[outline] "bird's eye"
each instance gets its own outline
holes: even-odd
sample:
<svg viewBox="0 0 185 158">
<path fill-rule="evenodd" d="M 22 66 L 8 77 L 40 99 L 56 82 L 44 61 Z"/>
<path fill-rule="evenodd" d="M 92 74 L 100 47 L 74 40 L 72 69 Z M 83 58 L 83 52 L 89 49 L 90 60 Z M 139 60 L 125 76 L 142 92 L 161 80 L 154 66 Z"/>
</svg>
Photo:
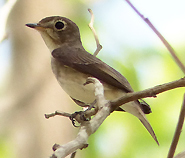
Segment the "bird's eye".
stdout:
<svg viewBox="0 0 185 158">
<path fill-rule="evenodd" d="M 59 21 L 57 23 L 56 21 L 55 28 L 59 30 L 60 30 L 64 28 L 64 26 L 65 26 L 63 22 Z"/>
</svg>

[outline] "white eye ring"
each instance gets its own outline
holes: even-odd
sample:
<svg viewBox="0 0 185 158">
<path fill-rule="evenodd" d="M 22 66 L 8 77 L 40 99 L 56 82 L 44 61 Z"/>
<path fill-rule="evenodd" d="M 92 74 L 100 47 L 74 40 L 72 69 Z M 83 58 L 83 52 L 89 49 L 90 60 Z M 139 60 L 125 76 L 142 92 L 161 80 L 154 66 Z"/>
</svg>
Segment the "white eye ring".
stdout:
<svg viewBox="0 0 185 158">
<path fill-rule="evenodd" d="M 67 25 L 67 23 L 65 21 L 59 20 L 60 21 L 56 21 L 54 27 L 57 31 L 60 31 L 65 30 L 65 29 Z"/>
</svg>

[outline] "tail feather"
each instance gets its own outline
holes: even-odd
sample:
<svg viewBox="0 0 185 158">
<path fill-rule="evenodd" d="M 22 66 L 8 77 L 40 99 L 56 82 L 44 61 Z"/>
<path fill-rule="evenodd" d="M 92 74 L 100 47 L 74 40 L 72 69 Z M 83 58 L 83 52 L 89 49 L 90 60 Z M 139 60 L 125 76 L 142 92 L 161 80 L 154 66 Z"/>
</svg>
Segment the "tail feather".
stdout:
<svg viewBox="0 0 185 158">
<path fill-rule="evenodd" d="M 143 117 L 143 119 L 139 119 L 141 122 L 145 127 L 153 138 L 159 146 L 159 143 L 155 134 L 150 124 L 147 119 Z"/>
<path fill-rule="evenodd" d="M 137 103 L 139 102 L 134 101 L 132 102 L 130 102 L 122 105 L 120 108 L 127 112 L 128 112 L 137 117 L 145 127 L 156 142 L 159 146 L 159 143 L 155 134 L 151 126 L 146 117 L 139 104 Z"/>
</svg>

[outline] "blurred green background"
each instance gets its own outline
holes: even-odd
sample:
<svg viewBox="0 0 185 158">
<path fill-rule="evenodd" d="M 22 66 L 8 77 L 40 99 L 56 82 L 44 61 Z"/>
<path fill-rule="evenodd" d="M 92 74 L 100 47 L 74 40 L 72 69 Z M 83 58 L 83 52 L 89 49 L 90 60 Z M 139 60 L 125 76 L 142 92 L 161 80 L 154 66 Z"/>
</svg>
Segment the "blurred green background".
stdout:
<svg viewBox="0 0 185 158">
<path fill-rule="evenodd" d="M 46 0 L 39 0 L 35 1 L 25 0 L 18 0 L 13 7 L 9 15 L 6 27 L 8 35 L 8 38 L 0 43 L 0 89 L 1 87 L 0 96 L 0 157 L 5 158 L 31 158 L 35 157 L 39 158 L 48 157 L 52 154 L 51 146 L 55 143 L 63 144 L 75 138 L 78 129 L 73 127 L 68 119 L 61 117 L 57 117 L 46 120 L 44 114 L 60 110 L 72 113 L 77 110 L 81 110 L 81 108 L 75 105 L 60 87 L 52 74 L 50 66 L 50 55 L 48 50 L 39 34 L 35 31 L 25 27 L 25 23 L 36 22 L 47 16 L 56 15 L 68 17 L 76 23 L 80 28 L 83 45 L 88 52 L 93 53 L 96 48 L 95 40 L 88 26 L 91 17 L 86 9 L 90 8 L 94 11 L 95 19 L 94 26 L 96 30 L 103 48 L 97 56 L 123 74 L 131 84 L 135 91 L 141 90 L 178 79 L 185 76 L 176 64 L 167 50 L 155 34 L 129 6 L 124 0 L 56 0 L 52 1 Z M 144 99 L 150 104 L 153 114 L 146 115 L 159 140 L 160 146 L 157 145 L 138 119 L 128 113 L 114 112 L 109 116 L 95 134 L 90 136 L 88 149 L 78 150 L 76 157 L 102 158 L 162 158 L 166 157 L 173 137 L 182 103 L 185 88 L 180 88 L 157 95 L 157 98 L 150 98 Z M 173 0 L 153 0 L 149 1 L 145 0 L 132 0 L 132 2 L 156 27 L 168 41 L 176 51 L 179 58 L 185 65 L 185 57 L 184 53 L 185 47 L 185 13 L 184 8 L 185 2 L 182 0 L 177 1 Z M 183 128 L 177 149 L 176 154 L 185 150 L 185 134 Z M 2 22 L 5 15 L 0 12 Z M 6 1 L 0 1 L 3 7 Z"/>
</svg>

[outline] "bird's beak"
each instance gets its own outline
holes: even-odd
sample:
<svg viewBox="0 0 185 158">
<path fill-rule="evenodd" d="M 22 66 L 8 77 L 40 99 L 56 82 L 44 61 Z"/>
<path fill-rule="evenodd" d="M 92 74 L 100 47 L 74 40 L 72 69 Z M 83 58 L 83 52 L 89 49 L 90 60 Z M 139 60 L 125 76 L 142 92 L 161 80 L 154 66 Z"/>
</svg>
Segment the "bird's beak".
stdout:
<svg viewBox="0 0 185 158">
<path fill-rule="evenodd" d="M 27 26 L 34 29 L 39 30 L 41 30 L 45 28 L 41 26 L 37 23 L 29 23 L 25 25 Z"/>
</svg>

